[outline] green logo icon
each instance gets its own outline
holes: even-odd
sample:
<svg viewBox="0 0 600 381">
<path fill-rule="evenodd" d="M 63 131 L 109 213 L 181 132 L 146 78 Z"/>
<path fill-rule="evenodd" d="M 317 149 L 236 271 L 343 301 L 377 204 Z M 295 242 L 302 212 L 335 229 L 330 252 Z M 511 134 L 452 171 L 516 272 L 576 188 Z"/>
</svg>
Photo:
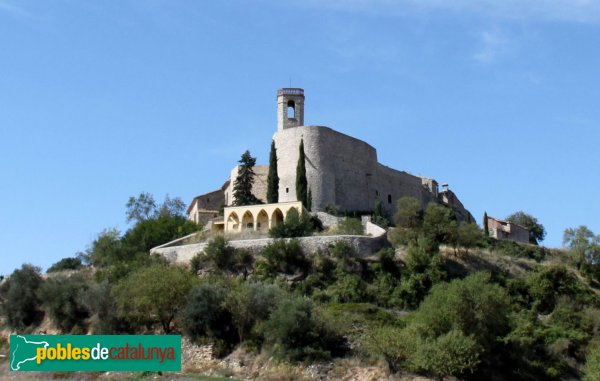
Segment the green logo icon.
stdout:
<svg viewBox="0 0 600 381">
<path fill-rule="evenodd" d="M 177 335 L 10 335 L 10 371 L 181 371 L 181 336 Z"/>
</svg>

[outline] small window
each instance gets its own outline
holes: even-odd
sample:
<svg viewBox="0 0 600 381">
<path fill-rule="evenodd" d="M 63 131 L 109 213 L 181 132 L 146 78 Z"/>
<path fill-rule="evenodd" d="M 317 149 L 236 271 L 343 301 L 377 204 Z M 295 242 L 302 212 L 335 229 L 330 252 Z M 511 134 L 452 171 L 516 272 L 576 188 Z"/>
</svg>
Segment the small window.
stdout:
<svg viewBox="0 0 600 381">
<path fill-rule="evenodd" d="M 388 203 L 391 204 L 392 202 L 392 195 L 390 194 L 388 194 Z"/>
<path fill-rule="evenodd" d="M 210 201 L 210 200 L 208 197 L 206 200 L 206 203 L 209 203 Z"/>
<path fill-rule="evenodd" d="M 290 188 L 286 187 L 286 193 L 289 193 L 289 189 Z"/>
<path fill-rule="evenodd" d="M 379 192 L 376 190 L 375 192 L 376 196 L 379 196 Z"/>
</svg>

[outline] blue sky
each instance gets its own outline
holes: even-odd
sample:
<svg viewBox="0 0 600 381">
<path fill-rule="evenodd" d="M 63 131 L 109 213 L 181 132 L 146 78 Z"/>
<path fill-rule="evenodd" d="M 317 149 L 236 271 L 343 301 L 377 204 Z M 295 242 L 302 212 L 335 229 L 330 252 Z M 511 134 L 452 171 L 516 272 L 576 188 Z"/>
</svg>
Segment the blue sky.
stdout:
<svg viewBox="0 0 600 381">
<path fill-rule="evenodd" d="M 276 89 L 282 86 L 304 87 L 306 95 L 305 124 L 326 125 L 376 146 L 380 163 L 448 183 L 479 221 L 484 211 L 499 218 L 521 209 L 536 216 L 548 231 L 546 245 L 560 247 L 563 229 L 583 224 L 600 234 L 600 203 L 594 197 L 600 186 L 600 131 L 600 0 L 461 1 L 421 0 L 174 1 L 0 0 L 0 207 L 1 275 L 27 262 L 46 267 L 83 249 L 105 228 L 127 229 L 124 206 L 129 196 L 149 191 L 160 201 L 167 193 L 189 202 L 194 196 L 219 188 L 245 148 L 267 164 L 271 136 L 276 130 Z"/>
</svg>

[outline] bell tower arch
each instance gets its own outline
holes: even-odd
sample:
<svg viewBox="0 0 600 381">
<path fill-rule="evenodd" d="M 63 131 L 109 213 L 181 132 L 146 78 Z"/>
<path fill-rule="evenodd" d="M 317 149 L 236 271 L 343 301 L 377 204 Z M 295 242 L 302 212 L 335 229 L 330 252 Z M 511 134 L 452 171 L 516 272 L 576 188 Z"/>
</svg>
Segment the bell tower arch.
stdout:
<svg viewBox="0 0 600 381">
<path fill-rule="evenodd" d="M 304 125 L 304 90 L 300 88 L 282 88 L 277 91 L 278 114 L 278 131 Z"/>
</svg>

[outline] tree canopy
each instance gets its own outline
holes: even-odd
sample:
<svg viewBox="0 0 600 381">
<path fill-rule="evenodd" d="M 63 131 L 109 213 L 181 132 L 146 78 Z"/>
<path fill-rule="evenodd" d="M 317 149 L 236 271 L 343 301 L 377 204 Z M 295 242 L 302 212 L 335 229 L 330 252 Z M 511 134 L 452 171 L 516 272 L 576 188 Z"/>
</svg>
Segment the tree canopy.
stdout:
<svg viewBox="0 0 600 381">
<path fill-rule="evenodd" d="M 276 142 L 272 141 L 269 160 L 269 169 L 267 181 L 267 203 L 277 203 L 279 198 L 279 178 L 278 174 L 277 159 L 278 161 L 276 150 L 275 143 Z"/>
<path fill-rule="evenodd" d="M 546 235 L 546 232 L 544 226 L 538 222 L 537 218 L 536 218 L 529 214 L 527 214 L 522 211 L 518 211 L 506 217 L 506 220 L 526 228 L 529 229 L 529 242 L 536 245 L 543 241 Z"/>
<path fill-rule="evenodd" d="M 247 149 L 242 155 L 240 161 L 239 159 L 238 174 L 233 185 L 233 204 L 238 206 L 245 205 L 251 205 L 259 203 L 259 201 L 252 193 L 252 189 L 255 176 L 254 167 L 256 162 L 256 158 L 251 156 L 250 152 Z"/>
<path fill-rule="evenodd" d="M 302 202 L 302 205 L 306 208 L 308 208 L 308 186 L 306 174 L 305 157 L 304 147 L 303 140 L 301 140 L 299 148 L 299 157 L 297 165 L 296 174 L 296 192 L 297 200 Z"/>
</svg>

